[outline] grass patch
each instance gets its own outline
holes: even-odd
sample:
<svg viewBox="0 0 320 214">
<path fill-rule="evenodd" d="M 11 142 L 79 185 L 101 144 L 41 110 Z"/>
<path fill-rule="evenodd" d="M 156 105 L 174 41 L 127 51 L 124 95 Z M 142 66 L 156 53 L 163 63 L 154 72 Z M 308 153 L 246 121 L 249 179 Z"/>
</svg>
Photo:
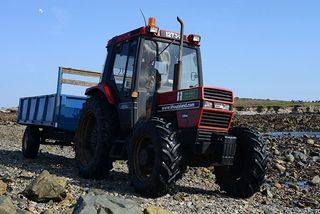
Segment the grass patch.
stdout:
<svg viewBox="0 0 320 214">
<path fill-rule="evenodd" d="M 290 101 L 276 100 L 262 99 L 242 98 L 237 98 L 237 96 L 234 100 L 235 102 L 235 106 L 238 107 L 259 107 L 257 106 L 266 107 L 274 107 L 272 106 L 285 107 L 304 106 L 320 106 L 320 102 L 304 102 Z"/>
</svg>

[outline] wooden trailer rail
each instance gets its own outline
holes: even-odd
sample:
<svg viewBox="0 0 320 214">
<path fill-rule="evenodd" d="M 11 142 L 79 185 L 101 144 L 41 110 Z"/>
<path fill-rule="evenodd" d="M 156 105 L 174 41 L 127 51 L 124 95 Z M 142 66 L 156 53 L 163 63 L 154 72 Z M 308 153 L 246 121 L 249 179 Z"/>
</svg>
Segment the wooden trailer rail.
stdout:
<svg viewBox="0 0 320 214">
<path fill-rule="evenodd" d="M 59 67 L 58 77 L 57 86 L 56 96 L 55 105 L 55 111 L 57 114 L 60 104 L 60 97 L 62 89 L 62 84 L 76 85 L 79 86 L 91 87 L 97 85 L 97 82 L 93 82 L 77 80 L 71 79 L 63 78 L 63 74 L 69 74 L 77 76 L 94 77 L 99 78 L 101 77 L 101 73 L 96 71 L 92 71 L 79 69 L 62 67 Z"/>
</svg>

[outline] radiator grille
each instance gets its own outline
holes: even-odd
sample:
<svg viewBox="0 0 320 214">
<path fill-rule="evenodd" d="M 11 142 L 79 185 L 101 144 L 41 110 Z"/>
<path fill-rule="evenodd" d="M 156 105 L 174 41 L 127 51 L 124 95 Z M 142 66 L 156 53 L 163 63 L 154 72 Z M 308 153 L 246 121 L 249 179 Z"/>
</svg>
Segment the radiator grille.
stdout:
<svg viewBox="0 0 320 214">
<path fill-rule="evenodd" d="M 201 129 L 199 129 L 197 135 L 197 142 L 211 142 L 211 139 L 213 131 L 209 130 Z"/>
<path fill-rule="evenodd" d="M 208 88 L 204 88 L 204 98 L 209 99 L 219 100 L 223 101 L 232 102 L 233 100 L 233 96 L 232 92 L 216 89 Z"/>
<path fill-rule="evenodd" d="M 231 114 L 226 113 L 222 112 L 216 112 L 210 111 L 204 110 L 202 116 L 200 123 L 200 126 L 206 126 L 220 128 L 228 128 L 229 123 L 231 118 Z"/>
</svg>

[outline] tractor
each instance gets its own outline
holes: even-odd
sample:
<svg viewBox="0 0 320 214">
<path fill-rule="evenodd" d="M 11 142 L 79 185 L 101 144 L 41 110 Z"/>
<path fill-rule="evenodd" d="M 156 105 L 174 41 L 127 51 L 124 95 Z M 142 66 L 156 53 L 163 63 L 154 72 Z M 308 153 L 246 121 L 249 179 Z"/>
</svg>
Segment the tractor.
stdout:
<svg viewBox="0 0 320 214">
<path fill-rule="evenodd" d="M 156 24 L 155 18 L 150 17 L 147 25 L 115 37 L 107 42 L 107 56 L 101 80 L 98 85 L 88 88 L 85 93 L 88 97 L 82 108 L 75 136 L 75 142 L 76 160 L 80 175 L 86 178 L 103 178 L 112 168 L 112 163 L 116 160 L 128 160 L 129 178 L 132 184 L 138 193 L 147 197 L 157 197 L 166 194 L 178 179 L 182 177 L 188 166 L 195 167 L 203 167 L 214 166 L 214 171 L 217 183 L 223 191 L 234 197 L 249 197 L 259 190 L 265 179 L 267 160 L 266 145 L 257 132 L 244 127 L 231 127 L 233 115 L 234 96 L 232 91 L 224 88 L 203 86 L 203 76 L 200 52 L 200 36 L 195 34 L 185 35 L 183 21 L 177 16 L 180 27 L 180 33 L 160 29 Z"/>
</svg>

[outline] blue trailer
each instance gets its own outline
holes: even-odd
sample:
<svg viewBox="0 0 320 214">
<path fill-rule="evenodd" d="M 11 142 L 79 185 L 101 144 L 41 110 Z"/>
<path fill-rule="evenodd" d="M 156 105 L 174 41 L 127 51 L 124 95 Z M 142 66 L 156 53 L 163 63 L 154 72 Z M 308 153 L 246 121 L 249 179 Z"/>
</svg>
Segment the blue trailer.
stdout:
<svg viewBox="0 0 320 214">
<path fill-rule="evenodd" d="M 57 89 L 55 94 L 20 98 L 17 116 L 17 123 L 27 126 L 24 135 L 22 145 L 23 155 L 28 158 L 34 158 L 38 152 L 40 144 L 72 145 L 74 139 L 74 135 L 77 125 L 81 109 L 83 104 L 87 98 L 84 96 L 79 96 L 62 94 L 62 85 L 67 84 L 90 87 L 95 85 L 98 83 L 64 78 L 64 74 L 68 74 L 70 76 L 74 76 L 76 75 L 96 78 L 100 78 L 101 74 L 99 72 L 83 70 L 71 68 L 59 67 Z"/>
</svg>

